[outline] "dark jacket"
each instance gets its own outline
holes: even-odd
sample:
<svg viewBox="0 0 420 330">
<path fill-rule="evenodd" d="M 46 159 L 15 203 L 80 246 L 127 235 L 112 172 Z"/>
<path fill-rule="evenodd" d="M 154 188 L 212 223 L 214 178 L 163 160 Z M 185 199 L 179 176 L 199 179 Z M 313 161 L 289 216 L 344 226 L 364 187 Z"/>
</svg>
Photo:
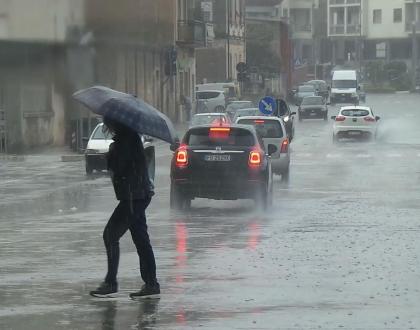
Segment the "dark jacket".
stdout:
<svg viewBox="0 0 420 330">
<path fill-rule="evenodd" d="M 117 200 L 134 200 L 150 198 L 154 195 L 154 189 L 153 184 L 149 177 L 143 145 L 141 139 L 137 133 L 131 132 L 118 133 L 113 137 L 114 142 L 110 146 L 108 154 L 108 169 L 110 173 Z"/>
</svg>

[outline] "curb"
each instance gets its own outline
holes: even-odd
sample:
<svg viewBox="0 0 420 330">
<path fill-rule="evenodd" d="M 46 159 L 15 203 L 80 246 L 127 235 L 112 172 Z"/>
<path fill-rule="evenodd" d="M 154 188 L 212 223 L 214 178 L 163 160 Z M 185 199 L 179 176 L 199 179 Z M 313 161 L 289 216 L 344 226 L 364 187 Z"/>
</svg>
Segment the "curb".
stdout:
<svg viewBox="0 0 420 330">
<path fill-rule="evenodd" d="M 22 155 L 0 155 L 0 159 L 2 160 L 13 161 L 25 161 L 26 157 Z"/>
</svg>

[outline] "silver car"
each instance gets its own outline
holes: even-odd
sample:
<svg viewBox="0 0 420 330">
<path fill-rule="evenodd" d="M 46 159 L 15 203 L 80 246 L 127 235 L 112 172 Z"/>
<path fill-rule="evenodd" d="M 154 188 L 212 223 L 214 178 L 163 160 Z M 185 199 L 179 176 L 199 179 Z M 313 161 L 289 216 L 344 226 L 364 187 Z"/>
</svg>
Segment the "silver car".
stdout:
<svg viewBox="0 0 420 330">
<path fill-rule="evenodd" d="M 246 117 L 241 117 L 236 120 L 237 124 L 254 126 L 258 134 L 263 140 L 265 148 L 267 149 L 269 144 L 273 144 L 278 146 L 278 150 L 271 155 L 273 174 L 281 175 L 284 182 L 288 182 L 289 178 L 290 156 L 289 140 L 286 131 L 283 121 L 279 117 L 259 116 L 244 116 Z"/>
</svg>

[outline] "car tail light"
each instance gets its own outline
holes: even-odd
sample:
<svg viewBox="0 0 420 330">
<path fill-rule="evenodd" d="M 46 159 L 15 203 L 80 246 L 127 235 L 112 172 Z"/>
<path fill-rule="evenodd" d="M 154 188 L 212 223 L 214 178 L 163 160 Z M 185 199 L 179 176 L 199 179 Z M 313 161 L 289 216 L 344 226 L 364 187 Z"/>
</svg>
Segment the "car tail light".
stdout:
<svg viewBox="0 0 420 330">
<path fill-rule="evenodd" d="M 337 122 L 342 122 L 346 120 L 346 117 L 342 116 L 337 116 L 335 120 Z"/>
<path fill-rule="evenodd" d="M 283 153 L 287 153 L 288 151 L 289 144 L 289 140 L 287 139 L 283 141 L 281 145 L 280 152 Z"/>
<path fill-rule="evenodd" d="M 264 124 L 265 122 L 265 120 L 254 120 L 254 123 L 259 124 Z"/>
<path fill-rule="evenodd" d="M 375 118 L 368 116 L 369 117 L 364 117 L 364 120 L 368 122 L 374 122 L 377 120 Z"/>
<path fill-rule="evenodd" d="M 259 150 L 255 149 L 256 150 L 251 151 L 249 157 L 249 166 L 252 167 L 256 167 L 260 166 L 262 162 L 262 158 L 261 153 Z"/>
<path fill-rule="evenodd" d="M 177 150 L 176 155 L 176 166 L 179 167 L 186 167 L 188 164 L 188 154 L 187 150 L 185 146 L 182 146 Z"/>
</svg>

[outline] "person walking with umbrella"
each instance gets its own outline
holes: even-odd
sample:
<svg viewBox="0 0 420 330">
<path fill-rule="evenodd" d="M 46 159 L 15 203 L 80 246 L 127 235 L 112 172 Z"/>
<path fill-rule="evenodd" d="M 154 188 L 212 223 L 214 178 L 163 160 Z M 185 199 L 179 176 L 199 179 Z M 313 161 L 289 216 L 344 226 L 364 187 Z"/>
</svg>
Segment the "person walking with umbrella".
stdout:
<svg viewBox="0 0 420 330">
<path fill-rule="evenodd" d="M 155 295 L 160 293 L 160 286 L 157 280 L 155 259 L 147 228 L 145 211 L 151 201 L 154 191 L 153 184 L 148 174 L 146 159 L 142 142 L 138 133 L 120 122 L 104 116 L 104 124 L 114 136 L 108 155 L 108 167 L 116 196 L 119 202 L 104 230 L 103 237 L 106 249 L 108 270 L 104 280 L 97 289 L 90 292 L 91 296 L 106 297 L 116 293 L 118 289 L 117 275 L 120 255 L 119 242 L 120 238 L 129 230 L 138 253 L 140 264 L 140 271 L 141 277 L 145 283 L 139 291 L 129 294 L 131 298 Z"/>
</svg>

